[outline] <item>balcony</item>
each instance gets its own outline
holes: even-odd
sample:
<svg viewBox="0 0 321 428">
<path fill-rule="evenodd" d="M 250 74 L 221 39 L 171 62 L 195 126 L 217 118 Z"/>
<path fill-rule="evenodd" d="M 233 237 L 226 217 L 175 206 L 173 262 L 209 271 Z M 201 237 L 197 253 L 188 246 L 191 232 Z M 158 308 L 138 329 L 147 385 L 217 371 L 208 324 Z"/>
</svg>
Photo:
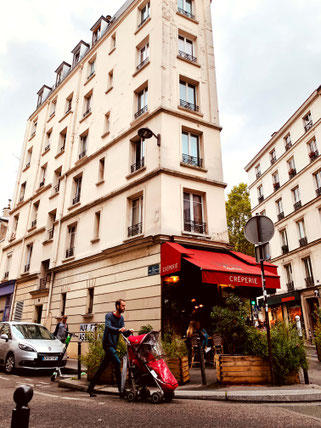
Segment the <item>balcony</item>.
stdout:
<svg viewBox="0 0 321 428">
<path fill-rule="evenodd" d="M 80 201 L 80 194 L 78 195 L 76 195 L 72 202 L 73 206 L 74 205 Z"/>
<path fill-rule="evenodd" d="M 292 179 L 296 174 L 296 170 L 295 168 L 291 168 L 291 170 L 290 168 L 288 172 L 289 176 L 289 179 Z"/>
<path fill-rule="evenodd" d="M 60 189 L 60 181 L 58 184 L 54 186 L 54 189 L 55 193 L 58 193 Z"/>
<path fill-rule="evenodd" d="M 37 219 L 34 219 L 31 223 L 31 228 L 32 228 L 36 227 L 37 223 Z"/>
<path fill-rule="evenodd" d="M 310 151 L 309 154 L 310 162 L 313 162 L 319 155 L 319 151 L 317 150 L 313 151 Z"/>
<path fill-rule="evenodd" d="M 294 209 L 295 211 L 301 208 L 302 204 L 301 201 L 296 201 L 298 202 L 295 202 L 293 206 L 294 206 Z"/>
<path fill-rule="evenodd" d="M 306 123 L 304 126 L 305 132 L 306 132 L 310 129 L 311 129 L 313 125 L 313 121 L 311 120 L 307 122 Z"/>
<path fill-rule="evenodd" d="M 91 112 L 91 108 L 89 108 L 83 113 L 83 117 L 84 117 L 88 116 Z"/>
<path fill-rule="evenodd" d="M 86 156 L 86 150 L 85 150 L 79 154 L 79 159 L 81 159 Z"/>
<path fill-rule="evenodd" d="M 258 197 L 258 203 L 262 203 L 264 200 L 264 196 L 262 195 Z"/>
<path fill-rule="evenodd" d="M 314 285 L 314 281 L 313 277 L 306 277 L 305 280 L 306 286 L 307 288 L 315 286 Z"/>
<path fill-rule="evenodd" d="M 304 237 L 299 239 L 299 243 L 300 247 L 306 246 L 308 244 L 307 239 L 307 237 Z"/>
<path fill-rule="evenodd" d="M 321 195 L 321 187 L 320 187 L 316 189 L 316 193 L 318 197 L 319 196 Z"/>
<path fill-rule="evenodd" d="M 192 13 L 185 10 L 179 7 L 178 8 L 178 12 L 183 15 L 186 16 L 191 19 L 195 20 L 195 15 L 192 14 Z"/>
<path fill-rule="evenodd" d="M 195 105 L 195 104 L 187 102 L 187 101 L 180 99 L 180 106 L 186 108 L 186 109 L 198 112 L 199 110 L 199 106 Z"/>
<path fill-rule="evenodd" d="M 131 173 L 133 173 L 138 170 L 142 168 L 143 166 L 144 168 L 144 156 L 143 158 L 139 160 L 135 163 L 132 165 L 131 166 Z"/>
<path fill-rule="evenodd" d="M 182 163 L 187 164 L 193 166 L 200 167 L 200 169 L 203 165 L 202 159 L 198 157 L 191 156 L 186 154 L 183 154 L 182 157 Z"/>
<path fill-rule="evenodd" d="M 53 239 L 54 233 L 54 227 L 50 229 L 48 229 L 48 240 L 49 240 Z"/>
<path fill-rule="evenodd" d="M 45 179 L 44 179 L 40 182 L 39 186 L 40 188 L 44 186 L 45 182 Z"/>
<path fill-rule="evenodd" d="M 285 145 L 285 150 L 287 151 L 292 147 L 292 143 L 291 142 L 287 142 Z"/>
<path fill-rule="evenodd" d="M 206 234 L 206 224 L 205 222 L 193 221 L 184 221 L 184 231 L 202 234 Z"/>
<path fill-rule="evenodd" d="M 180 57 L 185 59 L 191 62 L 197 63 L 195 62 L 197 62 L 197 58 L 192 55 L 180 50 L 179 49 L 178 53 Z"/>
<path fill-rule="evenodd" d="M 136 112 L 134 116 L 136 120 L 139 116 L 140 116 L 146 112 L 147 112 L 148 108 L 148 107 L 146 104 L 145 106 Z"/>
<path fill-rule="evenodd" d="M 291 292 L 295 290 L 294 286 L 294 282 L 292 281 L 286 284 L 288 292 Z"/>
<path fill-rule="evenodd" d="M 128 237 L 132 237 L 134 236 L 142 233 L 142 222 L 141 222 L 139 223 L 138 223 L 129 227 L 128 228 Z"/>
<path fill-rule="evenodd" d="M 7 279 L 9 276 L 9 271 L 8 271 L 4 273 L 4 279 Z"/>
<path fill-rule="evenodd" d="M 47 288 L 47 278 L 41 278 L 39 284 L 39 290 L 43 290 Z"/>
<path fill-rule="evenodd" d="M 25 168 L 29 168 L 30 166 L 30 161 L 26 163 Z"/>
<path fill-rule="evenodd" d="M 271 159 L 270 157 L 270 162 L 272 166 L 276 161 L 277 160 L 276 157 L 272 157 Z"/>
<path fill-rule="evenodd" d="M 65 149 L 65 145 L 62 145 L 60 148 L 60 152 L 63 152 Z"/>
<path fill-rule="evenodd" d="M 74 247 L 67 249 L 66 252 L 66 258 L 73 257 L 74 255 Z"/>
<path fill-rule="evenodd" d="M 261 171 L 257 171 L 259 172 L 256 172 L 256 179 L 260 178 L 262 174 Z"/>
<path fill-rule="evenodd" d="M 50 148 L 50 144 L 48 144 L 44 149 L 44 153 L 48 151 Z"/>
<path fill-rule="evenodd" d="M 275 182 L 274 184 L 273 182 L 273 187 L 274 191 L 277 191 L 280 187 L 280 182 Z"/>
<path fill-rule="evenodd" d="M 149 62 L 149 57 L 148 57 L 144 59 L 141 63 L 136 66 L 136 69 L 139 70 L 146 64 Z"/>
<path fill-rule="evenodd" d="M 284 255 L 288 253 L 289 252 L 289 248 L 287 244 L 286 245 L 282 245 L 281 248 L 283 256 Z"/>
<path fill-rule="evenodd" d="M 277 216 L 278 220 L 282 220 L 284 217 L 284 212 L 280 212 L 280 214 L 279 212 Z"/>
<path fill-rule="evenodd" d="M 24 195 L 19 198 L 19 202 L 23 202 L 24 198 Z"/>
<path fill-rule="evenodd" d="M 24 267 L 24 272 L 28 272 L 30 269 L 30 264 L 26 264 Z"/>
</svg>

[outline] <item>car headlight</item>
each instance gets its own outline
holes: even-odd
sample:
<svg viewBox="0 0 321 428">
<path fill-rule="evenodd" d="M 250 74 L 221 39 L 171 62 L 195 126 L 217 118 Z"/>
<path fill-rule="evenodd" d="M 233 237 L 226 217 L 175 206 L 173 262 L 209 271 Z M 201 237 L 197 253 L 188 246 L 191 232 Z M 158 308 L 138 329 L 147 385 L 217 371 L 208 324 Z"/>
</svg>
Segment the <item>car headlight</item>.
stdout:
<svg viewBox="0 0 321 428">
<path fill-rule="evenodd" d="M 31 346 L 27 345 L 20 343 L 19 343 L 18 347 L 22 350 L 24 351 L 31 352 L 38 352 Z"/>
</svg>

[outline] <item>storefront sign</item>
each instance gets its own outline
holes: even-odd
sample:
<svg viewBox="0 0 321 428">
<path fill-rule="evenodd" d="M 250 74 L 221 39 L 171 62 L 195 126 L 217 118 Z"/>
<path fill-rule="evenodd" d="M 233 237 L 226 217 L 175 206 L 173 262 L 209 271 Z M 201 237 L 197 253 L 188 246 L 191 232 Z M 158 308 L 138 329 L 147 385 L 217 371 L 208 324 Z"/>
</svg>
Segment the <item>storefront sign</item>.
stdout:
<svg viewBox="0 0 321 428">
<path fill-rule="evenodd" d="M 282 302 L 294 301 L 295 299 L 295 297 L 293 296 L 289 296 L 291 297 L 282 298 L 281 301 Z"/>
<path fill-rule="evenodd" d="M 90 332 L 94 332 L 96 327 L 96 324 L 94 323 L 90 324 L 80 324 L 80 328 L 79 341 L 86 341 L 86 333 Z"/>
<path fill-rule="evenodd" d="M 230 275 L 229 278 L 229 280 L 232 285 L 233 283 L 240 284 L 252 284 L 259 285 L 258 278 L 248 276 L 236 275 Z"/>
<path fill-rule="evenodd" d="M 158 275 L 160 272 L 159 264 L 156 264 L 148 266 L 148 276 Z"/>
</svg>

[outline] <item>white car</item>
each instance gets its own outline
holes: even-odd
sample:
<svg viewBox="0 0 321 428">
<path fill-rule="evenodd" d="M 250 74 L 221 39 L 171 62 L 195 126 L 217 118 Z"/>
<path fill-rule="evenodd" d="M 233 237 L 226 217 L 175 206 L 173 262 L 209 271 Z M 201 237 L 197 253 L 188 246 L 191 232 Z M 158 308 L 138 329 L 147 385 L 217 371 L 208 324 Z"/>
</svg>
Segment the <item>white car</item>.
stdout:
<svg viewBox="0 0 321 428">
<path fill-rule="evenodd" d="M 0 322 L 0 365 L 3 365 L 6 373 L 12 373 L 14 369 L 20 368 L 36 370 L 43 369 L 53 369 L 57 367 L 58 362 L 64 351 L 64 344 L 50 333 L 48 329 L 40 324 L 32 323 L 16 322 L 13 321 L 9 322 Z M 62 367 L 66 365 L 67 357 L 65 354 L 59 366 Z"/>
</svg>

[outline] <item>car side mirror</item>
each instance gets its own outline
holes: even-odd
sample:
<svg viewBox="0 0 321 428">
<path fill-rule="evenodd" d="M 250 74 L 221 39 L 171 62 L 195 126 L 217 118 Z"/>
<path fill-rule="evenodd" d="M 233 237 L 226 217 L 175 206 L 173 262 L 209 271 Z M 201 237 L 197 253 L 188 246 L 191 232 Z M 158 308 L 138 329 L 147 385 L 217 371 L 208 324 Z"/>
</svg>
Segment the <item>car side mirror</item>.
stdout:
<svg viewBox="0 0 321 428">
<path fill-rule="evenodd" d="M 7 334 L 2 334 L 0 337 L 2 339 L 6 341 L 7 342 L 8 342 L 9 338 Z"/>
</svg>

